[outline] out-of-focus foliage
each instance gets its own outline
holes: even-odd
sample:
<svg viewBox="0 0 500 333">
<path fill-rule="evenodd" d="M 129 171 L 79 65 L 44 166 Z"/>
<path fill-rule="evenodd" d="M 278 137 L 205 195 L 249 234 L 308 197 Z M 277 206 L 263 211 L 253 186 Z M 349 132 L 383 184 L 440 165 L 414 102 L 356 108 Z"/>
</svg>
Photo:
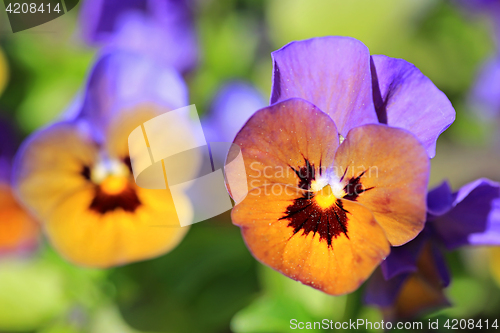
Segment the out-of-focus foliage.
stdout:
<svg viewBox="0 0 500 333">
<path fill-rule="evenodd" d="M 4 90 L 8 80 L 9 75 L 9 71 L 7 61 L 4 54 L 2 50 L 0 48 L 0 96 L 3 91 Z"/>
<path fill-rule="evenodd" d="M 341 320 L 344 316 L 348 296 L 332 297 L 317 290 L 308 287 L 290 279 L 279 273 L 267 267 L 260 265 L 259 269 L 261 284 L 263 288 L 263 295 L 258 298 L 254 301 L 248 307 L 236 314 L 232 321 L 231 326 L 234 332 L 240 333 L 251 332 L 289 332 L 290 318 L 300 318 L 301 321 L 320 321 L 324 318 L 329 318 L 335 321 Z M 292 313 L 294 317 L 289 317 Z"/>
</svg>

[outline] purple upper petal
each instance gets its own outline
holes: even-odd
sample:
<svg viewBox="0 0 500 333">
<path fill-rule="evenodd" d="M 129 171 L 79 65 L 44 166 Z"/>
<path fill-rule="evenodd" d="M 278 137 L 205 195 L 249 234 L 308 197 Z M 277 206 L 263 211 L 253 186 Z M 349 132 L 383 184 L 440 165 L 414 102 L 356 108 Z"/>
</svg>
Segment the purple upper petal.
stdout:
<svg viewBox="0 0 500 333">
<path fill-rule="evenodd" d="M 451 209 L 447 212 L 441 215 L 434 217 L 430 216 L 430 221 L 437 235 L 443 242 L 447 248 L 451 250 L 463 245 L 470 244 L 469 238 L 473 234 L 483 234 L 483 237 L 492 237 L 491 232 L 488 236 L 488 230 L 496 231 L 498 222 L 495 216 L 498 217 L 494 204 L 500 196 L 500 184 L 486 179 L 480 179 L 462 187 L 455 195 Z M 500 238 L 489 240 L 497 245 L 500 245 Z"/>
<path fill-rule="evenodd" d="M 470 101 L 473 107 L 474 111 L 478 112 L 481 117 L 490 118 L 500 115 L 500 54 L 498 56 L 487 61 L 481 69 L 475 84 L 471 92 Z"/>
<path fill-rule="evenodd" d="M 212 142 L 233 142 L 236 135 L 250 117 L 258 110 L 264 107 L 266 104 L 264 97 L 256 88 L 249 84 L 241 81 L 236 81 L 227 84 L 218 92 L 214 99 L 209 116 L 203 121 L 206 139 Z"/>
<path fill-rule="evenodd" d="M 100 58 L 92 71 L 88 81 L 80 117 L 88 119 L 98 131 L 96 133 L 101 132 L 107 125 L 111 114 L 129 109 L 141 104 L 154 104 L 170 110 L 188 105 L 187 87 L 177 71 L 159 64 L 139 55 L 122 52 L 114 52 Z"/>
<path fill-rule="evenodd" d="M 192 69 L 198 61 L 198 49 L 197 40 L 190 0 L 87 0 L 83 4 L 81 12 L 81 24 L 83 36 L 89 43 L 105 45 L 108 49 L 115 49 L 141 53 L 150 56 L 166 65 L 171 66 L 182 72 Z"/>
<path fill-rule="evenodd" d="M 413 65 L 404 60 L 391 58 L 381 55 L 374 55 L 372 59 L 373 93 L 375 106 L 380 122 L 396 127 L 404 128 L 415 134 L 425 147 L 430 158 L 435 156 L 436 143 L 438 136 L 452 124 L 455 118 L 455 110 L 446 96 L 425 76 Z"/>
<path fill-rule="evenodd" d="M 355 39 L 346 37 L 323 37 L 293 42 L 272 53 L 274 69 L 273 74 L 273 83 L 271 99 L 271 104 L 295 97 L 303 98 L 316 105 L 323 111 L 329 114 L 335 122 L 340 134 L 345 137 L 351 128 L 365 124 L 378 123 L 372 99 L 369 51 L 365 45 Z"/>
</svg>

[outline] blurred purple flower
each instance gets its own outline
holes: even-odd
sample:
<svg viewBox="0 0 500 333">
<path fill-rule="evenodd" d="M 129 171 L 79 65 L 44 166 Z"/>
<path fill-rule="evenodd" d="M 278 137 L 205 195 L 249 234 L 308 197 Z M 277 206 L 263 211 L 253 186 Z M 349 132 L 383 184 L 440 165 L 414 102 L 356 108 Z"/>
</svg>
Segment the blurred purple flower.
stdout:
<svg viewBox="0 0 500 333">
<path fill-rule="evenodd" d="M 455 118 L 455 111 L 448 99 L 436 86 L 413 65 L 401 59 L 395 59 L 380 55 L 370 56 L 367 46 L 352 38 L 331 36 L 293 42 L 272 53 L 274 65 L 272 94 L 270 102 L 273 104 L 294 97 L 305 99 L 330 115 L 335 122 L 341 135 L 345 137 L 351 128 L 370 123 L 383 123 L 410 131 L 419 139 L 426 149 L 430 158 L 434 157 L 436 142 L 439 135 L 451 125 Z"/>
<path fill-rule="evenodd" d="M 188 201 L 180 207 L 174 205 L 171 193 L 167 191 L 144 189 L 137 186 L 133 178 L 128 138 L 131 132 L 146 121 L 171 110 L 186 106 L 188 102 L 187 88 L 180 74 L 171 67 L 166 67 L 138 54 L 115 51 L 99 58 L 90 75 L 79 109 L 76 104 L 66 118 L 34 133 L 25 141 L 16 156 L 13 180 L 19 198 L 40 220 L 53 246 L 64 256 L 77 264 L 96 267 L 108 267 L 154 257 L 168 252 L 180 242 L 188 228 L 150 228 L 152 223 L 177 221 L 177 209 L 192 211 Z M 190 118 L 183 118 L 174 124 L 175 129 L 189 133 L 192 129 Z"/>
<path fill-rule="evenodd" d="M 487 61 L 480 70 L 474 86 L 471 91 L 469 98 L 469 101 L 474 111 L 484 118 L 489 119 L 500 116 L 500 55 L 497 56 Z"/>
<path fill-rule="evenodd" d="M 0 119 L 0 183 L 10 184 L 11 167 L 12 161 L 16 151 L 18 144 L 18 140 L 15 132 L 12 127 L 10 123 L 4 120 Z"/>
<path fill-rule="evenodd" d="M 263 96 L 255 87 L 248 83 L 241 81 L 234 81 L 226 84 L 220 89 L 214 98 L 208 116 L 202 120 L 204 131 L 207 141 L 212 142 L 233 142 L 236 135 L 250 117 L 258 110 L 267 105 Z"/>
<path fill-rule="evenodd" d="M 393 308 L 399 316 L 414 315 L 413 311 L 421 311 L 432 307 L 446 305 L 447 301 L 441 290 L 449 284 L 450 278 L 443 255 L 443 249 L 452 250 L 465 245 L 500 245 L 500 184 L 486 179 L 479 179 L 462 187 L 458 192 L 453 193 L 446 182 L 429 192 L 428 197 L 428 216 L 425 228 L 414 240 L 400 247 L 391 248 L 391 253 L 385 261 L 381 264 L 381 268 L 374 273 L 366 288 L 365 302 L 374 305 L 384 308 Z M 414 279 L 412 285 L 413 290 L 421 287 L 414 281 L 421 281 L 422 288 L 419 292 L 421 297 L 412 301 L 410 312 L 406 303 L 401 301 L 401 295 L 413 292 L 404 289 L 411 279 Z"/>
<path fill-rule="evenodd" d="M 193 16 L 192 1 L 188 0 L 85 0 L 82 6 L 80 19 L 82 32 L 84 39 L 91 44 L 104 46 L 109 50 L 117 49 L 142 53 L 154 58 L 159 62 L 173 67 L 182 72 L 188 71 L 196 65 L 198 58 L 198 47 Z"/>
<path fill-rule="evenodd" d="M 0 256 L 10 255 L 21 256 L 28 255 L 32 253 L 37 249 L 39 232 L 39 226 L 23 207 L 19 204 L 14 195 L 11 185 L 12 161 L 19 143 L 18 138 L 12 124 L 4 120 L 0 120 Z"/>
<path fill-rule="evenodd" d="M 496 34 L 497 42 L 500 41 L 500 0 L 453 0 L 466 11 L 466 14 L 484 14 L 489 18 L 493 25 Z"/>
</svg>

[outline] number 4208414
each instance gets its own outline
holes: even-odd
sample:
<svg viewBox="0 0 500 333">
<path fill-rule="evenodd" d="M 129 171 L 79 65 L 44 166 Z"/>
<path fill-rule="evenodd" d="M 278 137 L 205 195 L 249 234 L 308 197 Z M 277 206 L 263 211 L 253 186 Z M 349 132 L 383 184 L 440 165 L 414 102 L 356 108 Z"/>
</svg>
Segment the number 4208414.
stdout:
<svg viewBox="0 0 500 333">
<path fill-rule="evenodd" d="M 493 321 L 489 321 L 488 319 L 482 319 L 484 320 L 479 319 L 476 321 L 473 319 L 460 319 L 462 320 L 454 319 L 448 319 L 444 325 L 445 328 L 450 329 L 458 329 L 462 330 L 469 329 L 489 329 L 491 328 L 498 329 L 499 325 L 497 323 L 497 318 Z"/>
<path fill-rule="evenodd" d="M 41 3 L 40 5 L 33 3 L 9 3 L 6 9 L 7 12 L 13 14 L 22 13 L 26 14 L 27 13 L 44 13 L 46 10 L 48 13 L 55 12 L 59 13 L 61 10 L 59 7 L 59 3 L 52 7 L 50 3 L 46 4 Z"/>
</svg>

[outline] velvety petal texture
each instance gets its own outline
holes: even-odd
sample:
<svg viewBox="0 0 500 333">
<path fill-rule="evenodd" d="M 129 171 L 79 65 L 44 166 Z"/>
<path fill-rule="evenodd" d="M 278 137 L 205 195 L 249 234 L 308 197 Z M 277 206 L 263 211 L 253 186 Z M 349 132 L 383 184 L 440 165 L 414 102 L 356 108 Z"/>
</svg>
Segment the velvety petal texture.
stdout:
<svg viewBox="0 0 500 333">
<path fill-rule="evenodd" d="M 434 157 L 437 137 L 455 120 L 455 111 L 447 97 L 425 76 L 413 65 L 401 59 L 395 59 L 380 55 L 370 56 L 368 50 L 364 44 L 352 38 L 333 36 L 329 36 L 293 42 L 272 53 L 274 71 L 271 104 L 293 97 L 299 97 L 309 101 L 331 116 L 336 124 L 340 134 L 345 137 L 351 128 L 378 122 L 394 127 L 403 128 L 414 134 L 425 147 L 430 158 Z"/>
<path fill-rule="evenodd" d="M 396 59 L 381 55 L 373 55 L 372 60 L 372 67 L 373 97 L 379 121 L 388 125 L 405 129 L 413 133 L 424 145 L 430 158 L 435 156 L 436 143 L 438 136 L 450 126 L 455 119 L 455 110 L 444 93 L 439 90 L 436 86 L 413 65 L 401 59 Z"/>
<path fill-rule="evenodd" d="M 399 246 L 413 239 L 423 229 L 426 215 L 426 198 L 430 164 L 424 148 L 412 134 L 404 130 L 389 127 L 385 125 L 366 125 L 352 129 L 336 153 L 335 158 L 335 164 L 338 177 L 344 177 L 352 187 L 352 191 L 363 191 L 361 195 L 355 196 L 355 200 L 370 210 L 374 215 L 377 221 L 383 228 L 392 246 Z"/>
<path fill-rule="evenodd" d="M 372 99 L 369 49 L 365 45 L 355 39 L 346 37 L 321 37 L 302 41 L 293 42 L 272 53 L 273 63 L 273 83 L 271 99 L 271 104 L 294 97 L 299 97 L 305 99 L 314 104 L 329 115 L 334 121 L 341 135 L 345 137 L 351 128 L 365 124 L 378 123 Z"/>
<path fill-rule="evenodd" d="M 353 202 L 346 202 L 342 208 L 349 213 L 348 232 L 335 234 L 336 223 L 328 212 L 317 209 L 309 216 L 301 216 L 297 213 L 290 219 L 285 218 L 287 212 L 299 202 L 304 200 L 304 192 L 286 185 L 273 184 L 257 188 L 250 192 L 243 202 L 236 206 L 232 212 L 233 223 L 241 227 L 243 236 L 249 248 L 257 259 L 291 278 L 333 295 L 343 294 L 354 291 L 364 282 L 378 264 L 389 252 L 389 245 L 382 229 L 375 221 L 372 214 L 365 207 Z M 304 203 L 304 205 L 315 205 L 311 199 L 311 203 Z"/>
<path fill-rule="evenodd" d="M 381 125 L 366 125 L 352 129 L 340 146 L 335 124 L 331 118 L 312 104 L 302 99 L 290 99 L 272 105 L 256 112 L 237 135 L 234 143 L 240 147 L 244 158 L 247 175 L 240 182 L 247 182 L 250 191 L 245 199 L 234 208 L 232 214 L 233 223 L 241 227 L 243 236 L 248 246 L 257 259 L 288 276 L 333 295 L 343 294 L 355 290 L 387 255 L 390 243 L 402 244 L 414 238 L 423 227 L 425 219 L 425 201 L 429 162 L 424 148 L 413 135 L 403 130 Z"/>
<path fill-rule="evenodd" d="M 234 143 L 240 147 L 244 160 L 246 172 L 246 177 L 242 177 L 240 181 L 247 183 L 249 190 L 258 187 L 270 184 L 284 184 L 299 188 L 306 188 L 308 179 L 321 170 L 333 164 L 334 155 L 339 143 L 339 137 L 335 124 L 329 116 L 310 103 L 302 99 L 290 99 L 258 111 L 251 117 L 235 138 Z"/>
</svg>

